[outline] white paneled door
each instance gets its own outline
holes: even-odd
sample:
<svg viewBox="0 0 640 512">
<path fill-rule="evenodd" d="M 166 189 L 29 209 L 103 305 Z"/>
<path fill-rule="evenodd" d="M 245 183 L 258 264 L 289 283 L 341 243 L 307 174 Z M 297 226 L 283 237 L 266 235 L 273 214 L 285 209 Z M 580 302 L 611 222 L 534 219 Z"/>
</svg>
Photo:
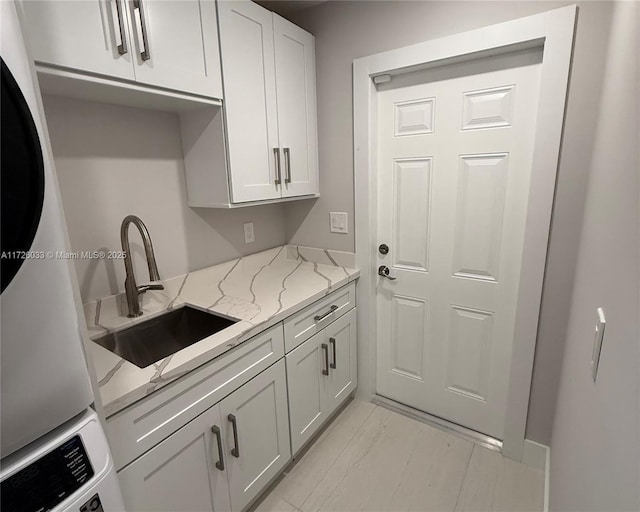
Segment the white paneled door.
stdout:
<svg viewBox="0 0 640 512">
<path fill-rule="evenodd" d="M 388 254 L 378 253 L 378 265 L 388 266 L 390 278 L 378 277 L 378 350 L 377 393 L 501 440 L 503 435 L 531 168 L 540 66 L 538 52 L 516 55 L 448 66 L 397 77 L 378 89 L 378 243 L 389 246 Z"/>
</svg>

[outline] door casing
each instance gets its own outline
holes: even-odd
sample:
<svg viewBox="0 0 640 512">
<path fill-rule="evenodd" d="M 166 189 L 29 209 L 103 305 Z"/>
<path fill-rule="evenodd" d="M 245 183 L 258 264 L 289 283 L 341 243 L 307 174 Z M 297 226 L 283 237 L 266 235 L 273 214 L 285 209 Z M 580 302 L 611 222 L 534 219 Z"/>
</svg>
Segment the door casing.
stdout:
<svg viewBox="0 0 640 512">
<path fill-rule="evenodd" d="M 502 454 L 516 460 L 522 460 L 539 314 L 564 114 L 577 8 L 574 5 L 357 59 L 353 63 L 355 218 L 356 261 L 361 273 L 357 294 L 358 310 L 358 396 L 370 401 L 375 393 L 377 324 L 376 311 L 376 272 L 377 202 L 376 157 L 377 92 L 373 78 L 380 75 L 401 73 L 534 47 L 543 47 L 543 59 L 540 77 L 540 88 L 520 285 L 517 304 L 516 320 Z"/>
</svg>

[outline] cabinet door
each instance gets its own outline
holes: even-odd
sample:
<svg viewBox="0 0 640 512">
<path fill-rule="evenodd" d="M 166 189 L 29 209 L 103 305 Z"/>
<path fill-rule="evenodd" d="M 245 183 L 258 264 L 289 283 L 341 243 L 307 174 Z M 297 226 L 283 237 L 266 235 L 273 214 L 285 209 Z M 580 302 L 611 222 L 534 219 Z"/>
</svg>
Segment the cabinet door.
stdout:
<svg viewBox="0 0 640 512">
<path fill-rule="evenodd" d="M 129 0 L 129 8 L 133 37 L 136 81 L 143 83 L 210 97 L 222 98 L 222 88 L 215 2 L 206 0 Z"/>
<path fill-rule="evenodd" d="M 274 30 L 279 141 L 283 153 L 282 168 L 284 186 L 282 192 L 283 198 L 318 193 L 317 119 L 316 108 L 315 41 L 312 35 L 278 15 L 274 15 Z"/>
<path fill-rule="evenodd" d="M 334 322 L 325 329 L 325 341 L 328 345 L 330 367 L 326 390 L 328 403 L 328 414 L 335 410 L 338 406 L 355 388 L 357 384 L 356 344 L 357 340 L 356 329 L 356 307 L 348 313 Z"/>
<path fill-rule="evenodd" d="M 127 510 L 136 511 L 173 512 L 178 511 L 230 511 L 229 493 L 226 469 L 222 471 L 215 466 L 220 461 L 216 434 L 211 430 L 213 426 L 222 427 L 220 408 L 216 405 L 206 411 L 118 473 L 120 483 Z"/>
<path fill-rule="evenodd" d="M 224 433 L 231 503 L 233 510 L 242 510 L 251 502 L 291 459 L 290 446 L 285 367 L 284 360 L 281 360 L 245 384 L 222 401 L 220 405 L 225 425 Z"/>
<path fill-rule="evenodd" d="M 24 25 L 31 55 L 36 62 L 58 66 L 86 72 L 132 80 L 134 76 L 131 42 L 129 36 L 127 11 L 124 0 L 89 0 L 85 1 L 61 0 L 22 0 L 19 4 L 25 22 Z"/>
<path fill-rule="evenodd" d="M 277 157 L 273 150 L 278 148 L 273 29 L 273 14 L 249 0 L 219 1 L 218 8 L 221 52 L 224 77 L 225 111 L 228 143 L 228 157 L 232 202 L 236 203 L 280 198 L 281 193 L 276 181 Z"/>
<path fill-rule="evenodd" d="M 328 373 L 328 347 L 325 343 L 324 333 L 320 332 L 286 355 L 286 362 L 292 454 L 296 453 L 313 435 L 325 420 L 326 416 L 326 405 L 325 380 L 329 377 L 322 372 Z"/>
</svg>

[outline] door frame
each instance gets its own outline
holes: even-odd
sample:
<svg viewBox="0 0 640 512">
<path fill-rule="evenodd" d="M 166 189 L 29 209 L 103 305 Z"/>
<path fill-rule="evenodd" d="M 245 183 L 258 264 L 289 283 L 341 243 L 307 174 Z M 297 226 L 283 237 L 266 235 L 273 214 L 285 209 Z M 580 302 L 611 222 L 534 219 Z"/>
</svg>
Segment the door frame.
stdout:
<svg viewBox="0 0 640 512">
<path fill-rule="evenodd" d="M 377 339 L 376 283 L 377 195 L 376 164 L 377 142 L 377 91 L 372 78 L 380 75 L 395 74 L 529 48 L 543 48 L 543 60 L 541 65 L 539 98 L 520 285 L 519 289 L 502 453 L 515 460 L 522 460 L 540 307 L 552 211 L 577 10 L 577 6 L 572 5 L 557 9 L 353 60 L 354 166 L 356 262 L 361 272 L 357 293 L 358 311 L 358 352 L 359 396 L 371 401 L 376 391 Z"/>
</svg>

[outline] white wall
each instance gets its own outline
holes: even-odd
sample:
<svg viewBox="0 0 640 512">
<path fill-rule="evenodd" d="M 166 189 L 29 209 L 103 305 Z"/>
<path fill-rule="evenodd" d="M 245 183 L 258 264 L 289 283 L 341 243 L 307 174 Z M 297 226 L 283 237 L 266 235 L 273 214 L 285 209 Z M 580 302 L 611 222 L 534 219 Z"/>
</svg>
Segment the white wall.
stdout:
<svg viewBox="0 0 640 512">
<path fill-rule="evenodd" d="M 478 1 L 331 1 L 316 7 L 295 13 L 290 18 L 316 36 L 320 176 L 321 196 L 318 201 L 287 205 L 287 238 L 294 244 L 319 246 L 348 251 L 354 251 L 354 237 L 352 105 L 352 59 L 427 40 L 560 7 L 575 2 L 514 1 L 510 2 Z M 580 2 L 572 70 L 545 281 L 526 437 L 546 444 L 550 443 L 552 422 L 570 304 L 575 262 L 584 202 L 587 176 L 598 113 L 596 99 L 600 97 L 611 10 L 611 2 Z M 348 211 L 350 223 L 348 235 L 329 234 L 328 211 Z"/>
<path fill-rule="evenodd" d="M 639 388 L 640 338 L 639 323 L 640 235 L 639 186 L 640 165 L 638 156 L 639 128 L 639 41 L 640 3 L 623 1 L 615 6 L 602 96 L 593 100 L 600 103 L 598 125 L 589 171 L 589 179 L 572 303 L 551 445 L 551 480 L 550 509 L 561 511 L 640 511 L 640 397 Z M 590 371 L 594 327 L 597 307 L 603 307 L 607 320 L 597 382 L 593 382 Z"/>
<path fill-rule="evenodd" d="M 186 206 L 186 190 L 178 115 L 169 113 L 94 103 L 45 95 L 44 105 L 72 248 L 78 250 L 120 250 L 120 223 L 127 214 L 136 214 L 145 222 L 151 235 L 161 278 L 171 277 L 285 243 L 285 223 L 283 206 L 275 205 L 233 210 L 193 209 Z M 77 260 L 76 267 L 83 302 L 123 291 L 124 266 L 121 260 Z M 130 230 L 137 279 L 140 284 L 149 278 L 137 229 L 132 226 Z M 253 244 L 244 244 L 243 222 L 254 221 L 256 240 Z"/>
</svg>

